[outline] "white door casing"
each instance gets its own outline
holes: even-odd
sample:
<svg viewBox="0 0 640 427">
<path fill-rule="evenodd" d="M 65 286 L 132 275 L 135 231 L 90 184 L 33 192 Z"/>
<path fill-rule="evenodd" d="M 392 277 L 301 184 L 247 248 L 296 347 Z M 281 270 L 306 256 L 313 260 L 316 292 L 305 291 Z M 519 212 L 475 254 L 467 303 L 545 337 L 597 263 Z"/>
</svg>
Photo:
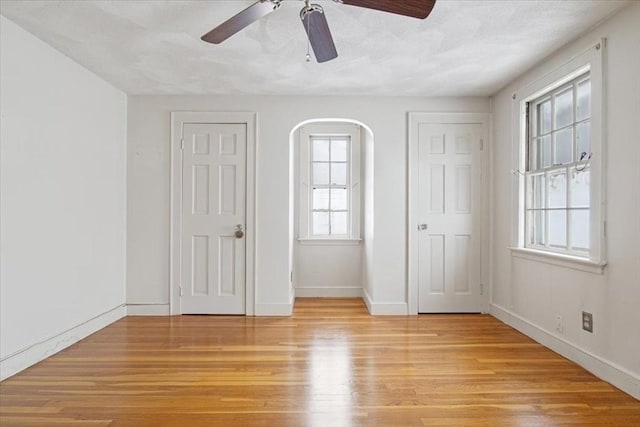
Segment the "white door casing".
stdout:
<svg viewBox="0 0 640 427">
<path fill-rule="evenodd" d="M 410 120 L 410 196 L 409 251 L 409 310 L 415 313 L 456 312 L 480 312 L 486 310 L 486 298 L 483 294 L 482 255 L 482 195 L 484 191 L 482 183 L 482 150 L 484 142 L 484 122 L 454 116 L 440 124 L 436 118 L 421 120 Z"/>
<path fill-rule="evenodd" d="M 173 113 L 172 190 L 171 299 L 171 314 L 254 314 L 253 263 L 254 228 L 253 179 L 254 150 L 253 135 L 255 122 L 253 114 L 235 113 Z"/>
</svg>

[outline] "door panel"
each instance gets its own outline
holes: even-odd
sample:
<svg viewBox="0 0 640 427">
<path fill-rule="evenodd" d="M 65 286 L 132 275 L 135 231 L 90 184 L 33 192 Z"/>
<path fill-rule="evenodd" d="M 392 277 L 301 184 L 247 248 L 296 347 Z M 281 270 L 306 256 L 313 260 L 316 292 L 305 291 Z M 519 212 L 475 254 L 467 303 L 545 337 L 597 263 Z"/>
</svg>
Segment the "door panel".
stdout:
<svg viewBox="0 0 640 427">
<path fill-rule="evenodd" d="M 245 224 L 246 162 L 246 126 L 242 124 L 183 124 L 183 165 L 182 211 L 181 312 L 185 314 L 245 314 L 245 238 L 234 235 L 239 224 L 243 230 Z"/>
<path fill-rule="evenodd" d="M 480 252 L 481 166 L 480 146 L 481 124 L 418 124 L 418 194 L 418 224 L 426 224 L 418 233 L 418 311 L 422 313 L 431 312 L 481 312 L 480 281 Z"/>
</svg>

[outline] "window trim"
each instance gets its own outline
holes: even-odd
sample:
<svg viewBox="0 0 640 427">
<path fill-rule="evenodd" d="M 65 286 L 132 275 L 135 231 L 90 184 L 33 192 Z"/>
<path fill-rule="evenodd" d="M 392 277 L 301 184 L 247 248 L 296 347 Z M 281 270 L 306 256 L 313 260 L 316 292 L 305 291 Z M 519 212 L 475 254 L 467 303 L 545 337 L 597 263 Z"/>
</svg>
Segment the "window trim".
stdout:
<svg viewBox="0 0 640 427">
<path fill-rule="evenodd" d="M 360 126 L 346 123 L 325 123 L 323 124 L 309 124 L 300 129 L 299 148 L 299 192 L 300 196 L 299 209 L 299 236 L 298 241 L 304 244 L 314 244 L 321 242 L 328 244 L 359 244 L 361 237 L 360 231 L 361 201 L 361 154 L 362 147 Z M 348 161 L 348 185 L 349 221 L 348 219 L 349 233 L 342 235 L 312 235 L 312 191 L 311 164 L 312 160 L 311 145 L 312 137 L 318 136 L 346 136 L 350 138 L 349 147 L 350 153 Z"/>
<path fill-rule="evenodd" d="M 542 262 L 548 264 L 569 268 L 596 274 L 602 274 L 606 265 L 604 261 L 599 262 L 590 260 L 586 258 L 573 256 L 568 254 L 537 250 L 532 248 L 528 248 L 510 247 L 512 257 Z"/>
<path fill-rule="evenodd" d="M 606 264 L 605 241 L 606 220 L 605 215 L 606 189 L 605 174 L 606 155 L 605 132 L 605 95 L 603 61 L 603 52 L 606 45 L 604 37 L 563 64 L 521 87 L 513 96 L 512 121 L 513 125 L 512 162 L 513 167 L 511 244 L 512 256 L 517 256 L 526 253 L 528 258 L 544 262 L 556 259 L 561 265 L 572 264 L 575 268 L 601 273 Z M 591 150 L 593 154 L 590 163 L 591 182 L 590 195 L 591 199 L 590 204 L 590 248 L 588 258 L 565 252 L 555 252 L 526 247 L 525 208 L 526 186 L 525 174 L 527 157 L 527 103 L 538 99 L 546 93 L 569 83 L 588 71 L 590 72 L 591 86 Z"/>
</svg>

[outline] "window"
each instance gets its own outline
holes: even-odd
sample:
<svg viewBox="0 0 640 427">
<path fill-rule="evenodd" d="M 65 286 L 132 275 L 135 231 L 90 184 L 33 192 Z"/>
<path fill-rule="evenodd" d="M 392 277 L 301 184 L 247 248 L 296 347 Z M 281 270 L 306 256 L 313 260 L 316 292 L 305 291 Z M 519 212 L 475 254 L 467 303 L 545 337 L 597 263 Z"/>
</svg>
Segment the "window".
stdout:
<svg viewBox="0 0 640 427">
<path fill-rule="evenodd" d="M 320 124 L 304 126 L 300 133 L 300 240 L 358 240 L 360 232 L 359 228 L 360 204 L 360 137 L 359 126 L 346 124 Z"/>
<path fill-rule="evenodd" d="M 532 248 L 588 257 L 590 246 L 590 168 L 589 163 L 591 156 L 591 80 L 588 72 L 527 103 L 527 165 L 525 175 L 526 190 L 525 203 L 525 246 Z"/>
<path fill-rule="evenodd" d="M 349 184 L 350 152 L 349 147 L 351 142 L 349 136 L 329 136 L 312 136 L 310 141 L 311 147 L 311 177 L 312 197 L 311 204 L 312 218 L 311 235 L 316 236 L 348 236 L 348 220 L 350 212 L 349 199 Z"/>
<path fill-rule="evenodd" d="M 605 265 L 605 238 L 606 224 L 604 216 L 605 189 L 604 134 L 604 87 L 602 55 L 606 41 L 602 39 L 555 69 L 537 76 L 533 73 L 513 95 L 513 175 L 517 185 L 513 185 L 512 255 L 580 270 L 601 274 Z"/>
</svg>

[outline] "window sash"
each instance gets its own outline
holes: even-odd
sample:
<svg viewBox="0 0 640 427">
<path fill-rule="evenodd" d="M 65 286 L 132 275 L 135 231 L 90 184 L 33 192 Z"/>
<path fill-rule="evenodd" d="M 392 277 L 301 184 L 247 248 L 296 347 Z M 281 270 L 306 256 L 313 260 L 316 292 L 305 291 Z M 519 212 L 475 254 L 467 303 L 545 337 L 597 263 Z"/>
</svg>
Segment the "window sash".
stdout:
<svg viewBox="0 0 640 427">
<path fill-rule="evenodd" d="M 556 167 L 566 166 L 572 163 L 580 163 L 581 155 L 579 151 L 578 128 L 582 125 L 589 124 L 591 127 L 592 116 L 590 111 L 588 116 L 578 119 L 578 88 L 587 81 L 591 82 L 590 72 L 586 72 L 562 85 L 552 89 L 541 96 L 528 102 L 527 107 L 528 118 L 527 122 L 526 171 L 537 171 L 550 170 Z M 556 117 L 556 98 L 570 90 L 572 94 L 571 121 L 557 128 Z M 571 161 L 558 162 L 556 156 L 558 151 L 556 136 L 571 129 Z M 549 129 L 545 131 L 540 131 L 542 127 L 539 115 L 539 107 L 547 102 L 550 102 L 549 113 Z M 544 142 L 548 137 L 548 151 L 546 155 L 550 157 L 549 166 L 544 166 L 538 147 Z M 589 95 L 590 103 L 592 96 L 591 89 Z M 583 157 L 589 157 L 590 152 Z M 591 151 L 591 140 L 589 146 Z"/>
<path fill-rule="evenodd" d="M 590 247 L 583 248 L 574 244 L 576 238 L 573 234 L 572 222 L 573 218 L 572 212 L 591 212 L 591 201 L 588 206 L 572 206 L 572 197 L 571 174 L 578 168 L 580 173 L 591 172 L 586 160 L 535 172 L 525 172 L 525 213 L 524 217 L 525 233 L 525 247 L 585 257 L 589 256 Z M 558 236 L 564 238 L 565 245 L 555 245 L 551 244 L 550 212 L 565 212 L 564 236 Z M 550 176 L 564 173 L 565 179 L 565 185 L 562 206 L 550 206 L 550 197 L 549 192 Z M 544 216 L 544 244 L 537 243 L 534 234 L 536 225 L 532 212 L 541 212 Z M 535 197 L 533 183 L 535 177 L 544 177 L 544 185 L 543 206 L 535 207 Z M 589 247 L 592 235 L 588 234 Z"/>
</svg>

